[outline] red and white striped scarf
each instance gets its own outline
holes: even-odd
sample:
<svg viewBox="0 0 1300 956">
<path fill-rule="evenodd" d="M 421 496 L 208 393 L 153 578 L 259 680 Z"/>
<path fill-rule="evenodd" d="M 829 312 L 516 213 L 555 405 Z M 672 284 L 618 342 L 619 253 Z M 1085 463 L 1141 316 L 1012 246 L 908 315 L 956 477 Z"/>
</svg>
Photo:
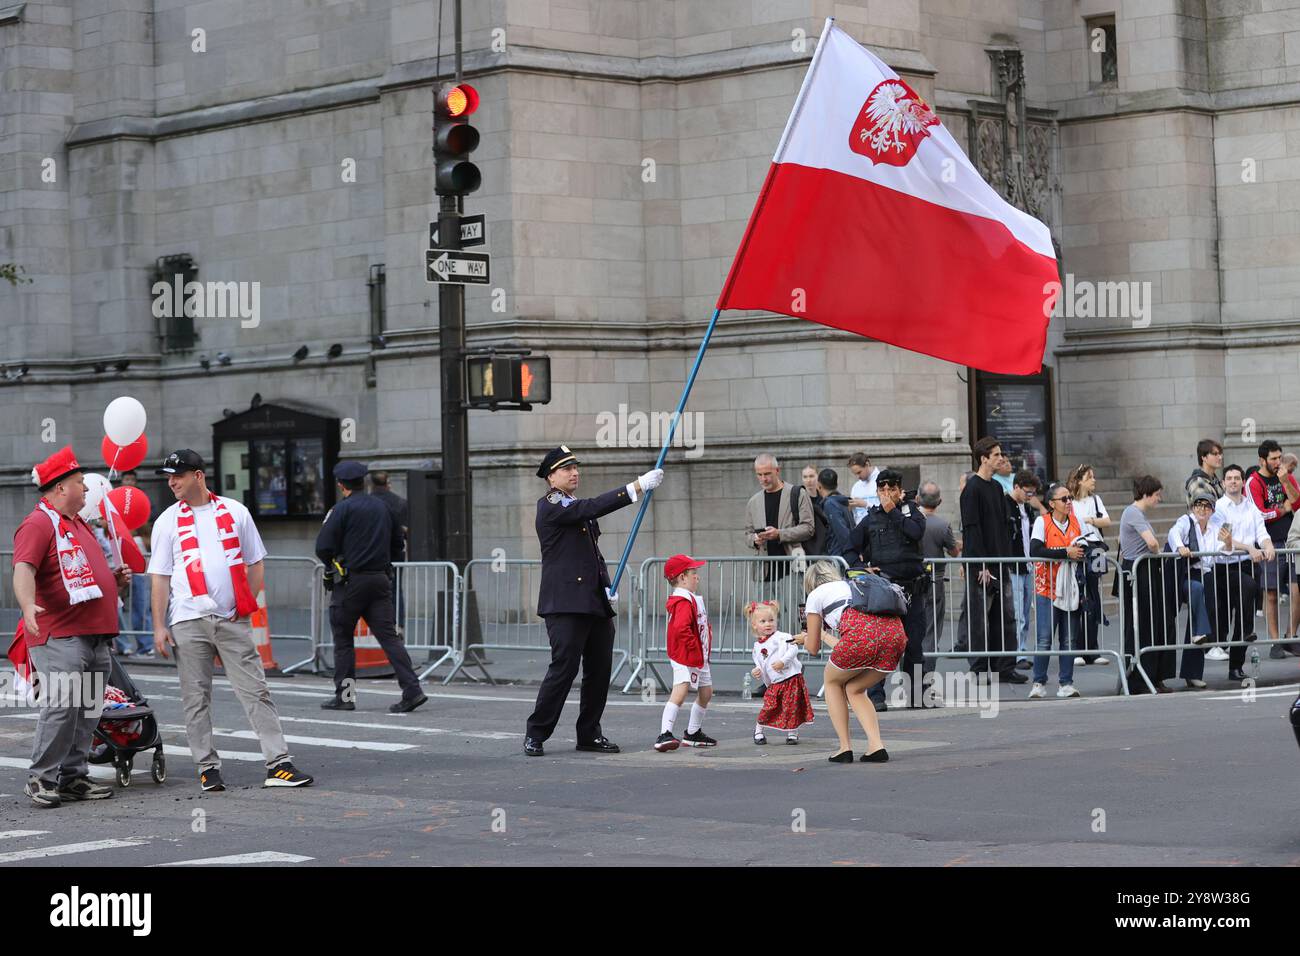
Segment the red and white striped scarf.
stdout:
<svg viewBox="0 0 1300 956">
<path fill-rule="evenodd" d="M 38 508 L 45 513 L 54 526 L 57 554 L 64 587 L 68 594 L 70 604 L 74 605 L 102 597 L 103 593 L 95 582 L 93 571 L 82 547 L 75 535 L 73 523 L 57 512 L 43 496 L 38 504 Z"/>
<path fill-rule="evenodd" d="M 221 498 L 209 491 L 209 501 L 215 506 L 215 521 L 219 538 L 224 546 L 225 563 L 230 575 L 236 599 L 236 617 L 247 617 L 258 609 L 258 604 L 249 587 L 246 568 L 234 519 Z M 216 606 L 208 595 L 193 511 L 186 501 L 180 500 L 178 510 L 177 533 L 182 552 L 182 558 L 191 595 L 198 606 L 206 612 L 215 612 Z"/>
</svg>

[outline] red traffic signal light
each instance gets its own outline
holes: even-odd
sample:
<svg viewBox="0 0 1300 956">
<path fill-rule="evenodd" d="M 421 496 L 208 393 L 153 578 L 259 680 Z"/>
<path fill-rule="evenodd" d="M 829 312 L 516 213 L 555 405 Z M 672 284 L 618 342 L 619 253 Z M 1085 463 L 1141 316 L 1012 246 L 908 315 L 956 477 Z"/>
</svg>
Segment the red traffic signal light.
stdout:
<svg viewBox="0 0 1300 956">
<path fill-rule="evenodd" d="M 479 107 L 479 94 L 470 84 L 442 86 L 435 95 L 434 126 L 435 184 L 437 195 L 462 196 L 479 188 L 481 181 L 481 174 L 477 166 L 469 161 L 469 155 L 479 144 L 479 132 L 468 123 L 468 119 Z"/>
</svg>

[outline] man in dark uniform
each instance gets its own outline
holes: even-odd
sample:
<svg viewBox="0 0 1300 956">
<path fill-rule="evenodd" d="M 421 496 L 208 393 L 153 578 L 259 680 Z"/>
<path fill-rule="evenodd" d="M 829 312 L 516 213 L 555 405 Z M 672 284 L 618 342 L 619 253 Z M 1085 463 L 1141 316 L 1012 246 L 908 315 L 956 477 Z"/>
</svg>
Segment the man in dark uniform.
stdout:
<svg viewBox="0 0 1300 956">
<path fill-rule="evenodd" d="M 849 564 L 851 570 L 874 570 L 902 588 L 909 597 L 909 611 L 902 621 L 908 640 L 901 667 L 912 681 L 911 692 L 912 707 L 923 704 L 923 674 L 933 670 L 933 663 L 927 670 L 923 650 L 925 631 L 925 597 L 930 585 L 930 577 L 925 573 L 922 546 L 926 525 L 925 515 L 913 500 L 903 494 L 901 473 L 893 469 L 882 469 L 877 476 L 878 505 L 873 506 L 851 532 L 849 546 L 841 555 Z M 879 698 L 871 698 L 879 705 L 883 697 L 883 689 Z M 883 681 L 872 689 L 882 687 Z"/>
<path fill-rule="evenodd" d="M 596 519 L 632 503 L 661 483 L 664 471 L 655 468 L 632 483 L 589 500 L 574 497 L 579 481 L 578 459 L 565 445 L 548 452 L 536 474 L 548 483 L 548 493 L 537 502 L 536 529 L 540 541 L 542 565 L 538 612 L 545 620 L 552 653 L 551 665 L 539 690 L 534 712 L 528 719 L 524 751 L 529 756 L 542 756 L 544 742 L 552 735 L 581 662 L 583 673 L 577 729 L 577 750 L 604 753 L 619 753 L 619 748 L 602 735 L 600 724 L 611 674 L 615 614 L 607 594 L 610 586 L 605 560 L 598 547 L 599 527 Z"/>
<path fill-rule="evenodd" d="M 385 503 L 394 522 L 400 529 L 400 543 L 394 546 L 392 557 L 393 562 L 404 562 L 408 559 L 406 549 L 409 532 L 409 510 L 407 501 L 392 491 L 389 484 L 389 476 L 387 471 L 376 471 L 370 474 L 371 494 Z M 394 574 L 393 581 L 394 604 L 396 616 L 396 630 L 399 635 L 403 634 L 404 604 L 398 576 Z"/>
<path fill-rule="evenodd" d="M 391 557 L 399 547 L 401 533 L 383 500 L 361 493 L 367 468 L 358 462 L 341 462 L 333 469 L 341 499 L 327 515 L 316 542 L 315 553 L 325 565 L 325 588 L 332 591 L 330 621 L 333 636 L 335 695 L 320 705 L 327 710 L 355 710 L 355 662 L 354 631 L 359 618 L 365 619 L 392 666 L 404 696 L 388 708 L 391 713 L 410 712 L 427 701 L 402 640 L 396 635 L 391 580 Z"/>
</svg>

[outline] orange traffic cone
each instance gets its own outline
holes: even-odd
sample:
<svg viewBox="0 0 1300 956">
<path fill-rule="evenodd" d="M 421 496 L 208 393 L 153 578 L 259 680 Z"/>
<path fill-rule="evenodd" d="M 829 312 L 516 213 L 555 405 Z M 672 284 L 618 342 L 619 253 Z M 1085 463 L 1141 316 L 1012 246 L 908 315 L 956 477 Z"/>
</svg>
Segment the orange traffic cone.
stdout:
<svg viewBox="0 0 1300 956">
<path fill-rule="evenodd" d="M 392 673 L 391 664 L 383 651 L 364 618 L 359 618 L 354 631 L 355 666 L 359 676 L 364 670 L 381 670 Z"/>
<path fill-rule="evenodd" d="M 278 673 L 280 669 L 278 664 L 273 657 L 273 652 L 269 632 L 269 625 L 264 588 L 258 592 L 257 598 L 258 608 L 250 617 L 250 623 L 254 642 L 266 672 L 270 673 L 274 672 Z"/>
</svg>

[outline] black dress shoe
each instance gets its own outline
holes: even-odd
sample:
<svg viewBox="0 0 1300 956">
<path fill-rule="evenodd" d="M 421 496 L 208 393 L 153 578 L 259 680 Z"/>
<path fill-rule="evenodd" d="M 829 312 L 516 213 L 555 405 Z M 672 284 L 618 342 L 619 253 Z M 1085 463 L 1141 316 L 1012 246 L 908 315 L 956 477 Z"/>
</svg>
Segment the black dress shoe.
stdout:
<svg viewBox="0 0 1300 956">
<path fill-rule="evenodd" d="M 543 741 L 530 737 L 526 737 L 524 747 L 525 754 L 529 756 L 540 756 L 544 755 Z"/>
<path fill-rule="evenodd" d="M 333 697 L 320 704 L 321 709 L 330 710 L 355 711 L 356 708 L 354 703 L 349 701 L 345 701 L 337 697 Z"/>
<path fill-rule="evenodd" d="M 889 756 L 886 749 L 884 747 L 871 753 L 863 753 L 859 759 L 860 762 L 866 762 L 879 763 L 888 762 Z"/>
<path fill-rule="evenodd" d="M 999 681 L 1014 684 L 1021 684 L 1029 682 L 1029 677 L 1013 669 L 999 672 Z"/>
<path fill-rule="evenodd" d="M 1243 670 L 1239 668 L 1240 669 L 1230 670 L 1228 674 L 1228 679 L 1235 681 L 1245 681 L 1247 678 Z"/>
<path fill-rule="evenodd" d="M 591 742 L 587 743 L 579 742 L 575 749 L 579 751 L 611 754 L 621 752 L 618 746 L 602 736 Z"/>
<path fill-rule="evenodd" d="M 828 758 L 828 762 L 837 763 L 850 764 L 854 762 L 854 755 L 851 750 L 847 750 L 834 755 Z"/>
<path fill-rule="evenodd" d="M 388 709 L 390 713 L 406 713 L 412 711 L 425 703 L 428 699 L 426 695 L 422 693 L 417 697 L 409 699 L 405 698 L 391 705 Z"/>
</svg>

